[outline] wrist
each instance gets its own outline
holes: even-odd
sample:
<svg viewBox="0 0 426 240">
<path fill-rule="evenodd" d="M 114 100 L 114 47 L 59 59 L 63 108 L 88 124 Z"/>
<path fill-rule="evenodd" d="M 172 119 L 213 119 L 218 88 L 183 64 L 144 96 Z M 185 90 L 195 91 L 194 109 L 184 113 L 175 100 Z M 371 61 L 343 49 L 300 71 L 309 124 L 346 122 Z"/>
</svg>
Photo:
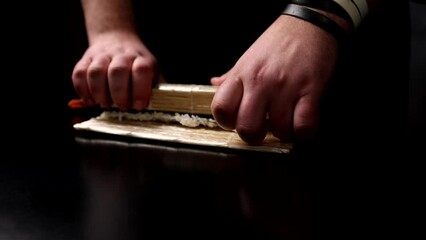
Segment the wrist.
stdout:
<svg viewBox="0 0 426 240">
<path fill-rule="evenodd" d="M 363 19 L 367 16 L 368 12 L 368 5 L 366 0 L 334 0 L 332 1 L 336 3 L 343 9 L 348 13 L 352 21 L 352 23 L 355 29 L 360 25 Z"/>
<path fill-rule="evenodd" d="M 344 18 L 336 14 L 324 10 L 313 8 L 309 8 L 325 16 L 334 22 L 342 28 L 348 35 L 352 33 L 354 31 L 354 27 L 351 22 Z"/>
<path fill-rule="evenodd" d="M 115 29 L 104 30 L 106 31 L 89 32 L 88 35 L 88 40 L 90 45 L 96 42 L 101 41 L 113 41 L 117 42 L 117 41 L 121 42 L 126 41 L 138 40 L 139 38 L 135 31 L 128 29 L 122 29 L 118 28 L 118 29 L 113 28 Z"/>
<path fill-rule="evenodd" d="M 282 15 L 288 15 L 297 18 L 301 19 L 314 25 L 322 29 L 328 33 L 336 39 L 339 43 L 345 41 L 351 31 L 351 25 L 347 23 L 347 21 L 340 17 L 329 13 L 323 10 L 314 9 L 303 5 L 295 4 L 288 4 L 284 10 L 283 9 Z"/>
<path fill-rule="evenodd" d="M 347 32 L 350 33 L 352 32 L 360 25 L 364 18 L 366 18 L 370 10 L 373 6 L 369 6 L 376 2 L 377 5 L 380 0 L 373 1 L 361 0 L 290 0 L 290 4 L 295 4 L 303 6 L 320 13 L 336 23 Z"/>
</svg>

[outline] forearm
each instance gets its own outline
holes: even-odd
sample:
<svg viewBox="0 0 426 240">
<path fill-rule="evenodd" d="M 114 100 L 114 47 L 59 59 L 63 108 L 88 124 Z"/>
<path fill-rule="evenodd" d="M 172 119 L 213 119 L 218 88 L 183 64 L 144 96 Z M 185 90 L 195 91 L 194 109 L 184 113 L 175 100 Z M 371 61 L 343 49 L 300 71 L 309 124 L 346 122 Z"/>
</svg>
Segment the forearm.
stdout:
<svg viewBox="0 0 426 240">
<path fill-rule="evenodd" d="M 115 31 L 119 32 L 128 33 L 134 34 L 136 32 L 135 28 L 134 17 L 132 7 L 132 0 L 82 0 L 82 6 L 85 19 L 86 28 L 88 36 L 89 43 L 93 42 L 99 36 L 103 34 Z"/>
</svg>

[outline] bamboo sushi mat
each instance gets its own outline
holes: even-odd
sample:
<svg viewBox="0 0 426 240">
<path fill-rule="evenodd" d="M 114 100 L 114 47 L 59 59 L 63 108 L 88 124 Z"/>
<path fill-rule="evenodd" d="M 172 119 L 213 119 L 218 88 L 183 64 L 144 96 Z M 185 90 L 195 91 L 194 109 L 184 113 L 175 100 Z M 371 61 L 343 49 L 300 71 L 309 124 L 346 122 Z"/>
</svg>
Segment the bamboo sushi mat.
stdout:
<svg viewBox="0 0 426 240">
<path fill-rule="evenodd" d="M 169 124 L 147 121 L 145 122 L 126 120 L 106 119 L 94 117 L 90 119 L 73 125 L 74 129 L 129 137 L 143 139 L 157 140 L 167 142 L 195 145 L 210 147 L 216 147 L 230 149 L 255 151 L 260 152 L 283 153 L 289 153 L 292 148 L 292 143 L 282 143 L 269 132 L 261 145 L 250 145 L 241 140 L 241 139 L 235 131 L 226 131 L 219 128 L 197 127 L 196 128 L 183 126 L 178 124 Z"/>
<path fill-rule="evenodd" d="M 216 147 L 264 152 L 289 153 L 292 147 L 292 144 L 281 142 L 269 132 L 261 145 L 249 145 L 240 139 L 239 135 L 234 131 L 226 131 L 218 127 L 209 127 L 209 124 L 198 127 L 189 127 L 185 124 L 177 124 L 154 121 L 139 121 L 132 118 L 128 119 L 104 117 L 101 115 L 88 120 L 74 125 L 75 129 L 116 135 L 127 136 L 136 138 L 156 140 L 168 142 L 188 144 L 211 147 Z M 216 86 L 206 85 L 182 84 L 159 83 L 152 91 L 149 105 L 146 109 L 152 112 L 174 112 L 177 114 L 199 114 L 207 116 L 211 115 L 211 103 L 216 90 Z M 129 114 L 133 117 L 137 115 Z"/>
</svg>

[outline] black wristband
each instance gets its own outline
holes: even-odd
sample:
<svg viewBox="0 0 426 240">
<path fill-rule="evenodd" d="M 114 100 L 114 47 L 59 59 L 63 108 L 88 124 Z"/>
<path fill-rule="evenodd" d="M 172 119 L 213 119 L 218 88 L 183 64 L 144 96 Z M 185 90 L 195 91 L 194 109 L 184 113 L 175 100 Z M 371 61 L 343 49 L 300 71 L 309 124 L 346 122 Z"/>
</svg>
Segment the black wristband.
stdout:
<svg viewBox="0 0 426 240">
<path fill-rule="evenodd" d="M 300 5 L 288 4 L 282 13 L 283 15 L 287 15 L 296 17 L 309 22 L 321 28 L 331 34 L 336 40 L 341 41 L 347 38 L 347 34 L 343 28 L 335 22 L 324 15 L 308 8 Z"/>
<path fill-rule="evenodd" d="M 336 15 L 344 19 L 350 23 L 351 23 L 354 28 L 354 24 L 353 21 L 351 17 L 347 12 L 347 11 L 334 1 L 330 0 L 290 0 L 290 3 L 292 3 L 305 6 L 314 8 L 326 11 Z"/>
</svg>

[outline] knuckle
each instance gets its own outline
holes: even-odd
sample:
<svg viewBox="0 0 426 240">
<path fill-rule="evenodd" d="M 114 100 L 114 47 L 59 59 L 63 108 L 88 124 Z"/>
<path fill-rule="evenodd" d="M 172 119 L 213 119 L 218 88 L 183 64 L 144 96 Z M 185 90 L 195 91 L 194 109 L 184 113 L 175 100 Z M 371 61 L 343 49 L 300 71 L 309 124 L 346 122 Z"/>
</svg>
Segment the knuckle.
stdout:
<svg viewBox="0 0 426 240">
<path fill-rule="evenodd" d="M 93 79 L 94 78 L 98 78 L 103 75 L 104 70 L 99 66 L 93 66 L 89 68 L 87 72 L 88 77 Z"/>
<path fill-rule="evenodd" d="M 128 67 L 126 65 L 122 64 L 116 64 L 118 65 L 110 66 L 109 71 L 109 73 L 113 78 L 122 76 L 128 69 Z"/>
</svg>

